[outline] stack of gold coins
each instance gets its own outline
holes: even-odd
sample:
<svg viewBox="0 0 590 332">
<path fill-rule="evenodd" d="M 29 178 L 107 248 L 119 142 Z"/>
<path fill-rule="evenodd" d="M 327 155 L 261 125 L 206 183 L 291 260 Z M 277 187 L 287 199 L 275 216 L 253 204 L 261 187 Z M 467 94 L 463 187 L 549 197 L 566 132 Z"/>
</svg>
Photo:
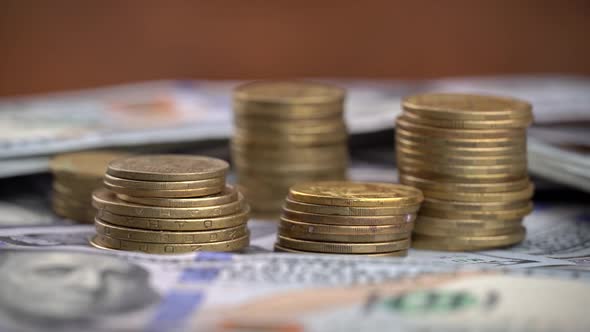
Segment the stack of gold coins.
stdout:
<svg viewBox="0 0 590 332">
<path fill-rule="evenodd" d="M 237 172 L 238 183 L 253 211 L 258 215 L 278 216 L 284 199 L 292 185 L 300 182 L 322 180 L 342 180 L 346 178 L 346 170 L 348 162 L 347 131 L 343 116 L 345 93 L 342 89 L 322 84 L 297 82 L 260 82 L 242 85 L 234 91 L 234 111 L 235 133 L 231 145 L 233 162 Z"/>
<path fill-rule="evenodd" d="M 396 152 L 401 183 L 417 187 L 423 191 L 425 199 L 419 214 L 414 232 L 414 244 L 416 248 L 463 251 L 487 249 L 512 245 L 521 242 L 526 234 L 521 220 L 532 211 L 533 184 L 528 179 L 526 152 L 526 129 L 533 121 L 531 104 L 513 99 L 488 96 L 453 94 L 423 94 L 405 98 L 402 104 L 404 111 L 396 123 Z"/>
<path fill-rule="evenodd" d="M 416 214 L 423 199 L 421 191 L 411 187 L 397 184 L 349 182 L 345 181 L 327 181 L 297 184 L 291 188 L 285 203 L 280 223 L 278 238 L 275 248 L 277 251 L 334 254 L 355 254 L 371 256 L 405 256 L 410 245 L 410 239 Z"/>
<path fill-rule="evenodd" d="M 104 179 L 105 189 L 95 191 L 93 195 L 93 204 L 99 210 L 95 220 L 97 234 L 91 241 L 93 245 L 103 248 L 166 254 L 200 251 L 235 251 L 243 249 L 249 244 L 249 234 L 247 224 L 249 208 L 238 191 L 233 187 L 225 184 L 226 174 L 229 166 L 225 161 L 207 157 L 179 155 L 144 155 L 115 160 L 109 164 Z"/>
<path fill-rule="evenodd" d="M 115 159 L 123 157 L 125 154 L 120 152 L 106 151 L 87 151 L 85 152 L 68 153 L 59 155 L 53 158 L 50 163 L 50 167 L 53 177 L 52 207 L 55 213 L 63 217 L 82 223 L 92 223 L 96 214 L 96 210 L 92 206 L 92 192 L 98 188 L 103 188 L 102 179 L 109 162 Z"/>
</svg>

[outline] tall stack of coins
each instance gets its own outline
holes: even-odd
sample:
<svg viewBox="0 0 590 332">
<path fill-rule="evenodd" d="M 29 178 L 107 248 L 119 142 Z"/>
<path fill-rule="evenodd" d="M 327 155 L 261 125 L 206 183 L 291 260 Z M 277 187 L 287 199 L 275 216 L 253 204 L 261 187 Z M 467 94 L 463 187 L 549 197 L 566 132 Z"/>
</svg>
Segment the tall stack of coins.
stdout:
<svg viewBox="0 0 590 332">
<path fill-rule="evenodd" d="M 181 155 L 144 155 L 114 160 L 108 166 L 104 179 L 105 189 L 96 190 L 93 195 L 93 205 L 99 210 L 95 220 L 97 234 L 91 241 L 93 245 L 103 248 L 166 254 L 200 251 L 235 251 L 243 249 L 249 244 L 249 234 L 247 224 L 249 209 L 242 196 L 234 187 L 226 185 L 226 174 L 229 166 L 225 161 L 213 158 Z"/>
<path fill-rule="evenodd" d="M 425 199 L 419 214 L 414 232 L 414 247 L 441 250 L 477 250 L 508 246 L 521 242 L 526 234 L 521 220 L 532 211 L 533 184 L 528 179 L 526 152 L 526 129 L 533 121 L 531 104 L 513 99 L 488 96 L 453 94 L 424 94 L 405 98 L 403 102 L 404 113 L 396 121 L 396 150 L 401 183 L 417 187 L 423 191 Z"/>
<path fill-rule="evenodd" d="M 87 151 L 85 152 L 68 153 L 59 155 L 53 158 L 50 163 L 50 168 L 53 178 L 52 206 L 55 213 L 68 219 L 82 223 L 92 223 L 96 214 L 96 209 L 92 207 L 92 193 L 95 189 L 103 187 L 102 183 L 102 179 L 108 164 L 111 161 L 123 157 L 124 153 L 109 151 Z"/>
<path fill-rule="evenodd" d="M 238 183 L 253 211 L 259 215 L 278 215 L 290 187 L 298 182 L 322 180 L 345 180 L 348 160 L 347 131 L 343 116 L 345 92 L 339 88 L 321 84 L 297 82 L 259 82 L 242 85 L 235 90 L 234 97 L 235 134 L 231 145 L 233 162 L 237 171 Z"/>
<path fill-rule="evenodd" d="M 405 256 L 410 245 L 410 239 L 416 215 L 423 198 L 420 190 L 404 185 L 381 183 L 368 183 L 337 181 L 299 183 L 290 189 L 281 218 L 278 237 L 275 247 L 276 251 L 334 254 L 354 254 L 372 256 Z"/>
</svg>

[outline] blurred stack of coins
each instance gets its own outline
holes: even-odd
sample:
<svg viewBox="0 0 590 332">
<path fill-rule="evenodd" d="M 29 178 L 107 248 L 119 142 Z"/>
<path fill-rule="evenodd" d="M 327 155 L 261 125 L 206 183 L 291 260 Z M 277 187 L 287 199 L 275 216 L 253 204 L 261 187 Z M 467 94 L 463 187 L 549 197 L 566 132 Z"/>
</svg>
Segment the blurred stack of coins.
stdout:
<svg viewBox="0 0 590 332">
<path fill-rule="evenodd" d="M 347 131 L 343 116 L 345 93 L 342 89 L 321 84 L 297 82 L 259 82 L 242 85 L 234 91 L 234 111 L 235 133 L 231 145 L 233 162 L 237 171 L 237 178 L 240 189 L 244 194 L 254 213 L 258 215 L 278 216 L 285 197 L 290 187 L 298 182 L 322 180 L 345 180 L 348 161 Z"/>
<path fill-rule="evenodd" d="M 276 251 L 334 254 L 355 254 L 371 256 L 405 256 L 410 245 L 410 239 L 417 212 L 423 199 L 420 190 L 407 186 L 396 184 L 335 181 L 301 183 L 292 187 L 286 200 L 281 218 L 278 237 L 275 247 Z"/>
<path fill-rule="evenodd" d="M 92 240 L 93 245 L 103 248 L 166 254 L 200 251 L 235 251 L 243 249 L 249 244 L 249 234 L 247 224 L 249 209 L 242 196 L 234 187 L 226 185 L 226 176 L 229 166 L 224 160 L 206 157 L 179 155 L 145 155 L 114 160 L 108 166 L 104 179 L 105 189 L 96 190 L 93 195 L 93 205 L 99 210 L 95 222 L 97 234 Z"/>
<path fill-rule="evenodd" d="M 526 152 L 526 129 L 533 121 L 531 104 L 514 99 L 486 96 L 455 94 L 424 94 L 405 98 L 402 104 L 404 111 L 396 123 L 396 152 L 401 183 L 417 187 L 423 191 L 425 199 L 419 214 L 414 232 L 414 247 L 427 249 L 460 251 L 487 249 L 512 245 L 521 242 L 526 234 L 521 220 L 532 211 L 533 184 L 528 179 Z"/>
<path fill-rule="evenodd" d="M 102 179 L 110 161 L 123 157 L 125 153 L 110 151 L 88 151 L 84 152 L 68 153 L 59 155 L 53 158 L 50 163 L 50 169 L 53 175 L 53 179 L 52 206 L 55 213 L 68 219 L 82 223 L 93 223 L 96 213 L 96 209 L 92 207 L 92 192 L 98 188 L 103 188 Z"/>
</svg>

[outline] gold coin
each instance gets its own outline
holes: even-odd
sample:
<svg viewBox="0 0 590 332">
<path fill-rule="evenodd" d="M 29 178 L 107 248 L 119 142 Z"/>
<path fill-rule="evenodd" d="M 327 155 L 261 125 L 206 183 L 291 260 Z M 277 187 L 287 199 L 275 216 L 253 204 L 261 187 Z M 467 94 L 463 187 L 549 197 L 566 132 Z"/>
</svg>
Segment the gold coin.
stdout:
<svg viewBox="0 0 590 332">
<path fill-rule="evenodd" d="M 526 136 L 520 137 L 491 138 L 483 139 L 478 139 L 450 138 L 427 135 L 421 133 L 417 134 L 399 128 L 395 131 L 396 137 L 412 142 L 434 146 L 464 147 L 469 148 L 495 148 L 509 146 L 507 147 L 520 146 L 526 146 Z"/>
<path fill-rule="evenodd" d="M 231 186 L 227 185 L 223 192 L 208 196 L 185 198 L 170 198 L 148 197 L 137 197 L 120 194 L 116 196 L 125 201 L 137 204 L 164 207 L 202 207 L 226 204 L 238 200 L 238 191 Z"/>
<path fill-rule="evenodd" d="M 313 120 L 284 122 L 255 120 L 247 118 L 235 118 L 234 127 L 239 131 L 248 132 L 256 135 L 260 133 L 280 135 L 291 133 L 302 135 L 310 135 L 334 133 L 347 131 L 346 124 L 342 118 L 336 121 L 321 121 Z"/>
<path fill-rule="evenodd" d="M 400 250 L 398 251 L 388 252 L 384 253 L 372 254 L 347 254 L 351 256 L 376 257 L 403 257 L 407 256 L 407 250 Z M 324 255 L 329 253 L 314 252 L 297 250 L 286 248 L 279 245 L 276 243 L 274 247 L 276 252 L 285 252 L 303 254 L 311 254 L 318 255 L 316 254 Z"/>
<path fill-rule="evenodd" d="M 190 208 L 184 208 L 158 207 L 134 204 L 123 201 L 117 198 L 115 194 L 105 189 L 98 189 L 93 194 L 93 206 L 100 210 L 103 209 L 115 214 L 131 216 L 137 217 L 170 219 L 185 218 L 201 218 L 223 216 L 237 213 L 243 209 L 243 198 L 240 194 L 238 200 L 234 202 L 226 204 L 214 206 Z"/>
<path fill-rule="evenodd" d="M 190 232 L 190 231 L 175 232 L 171 231 L 157 231 L 123 227 L 109 224 L 97 218 L 95 221 L 95 229 L 98 234 L 105 235 L 115 239 L 127 240 L 131 241 L 142 242 L 162 243 L 169 244 L 183 244 L 205 243 L 232 240 L 247 235 L 247 227 L 243 225 L 230 228 L 214 230 Z"/>
<path fill-rule="evenodd" d="M 436 236 L 440 236 L 444 237 L 447 236 L 451 237 L 458 236 L 471 236 L 475 237 L 480 236 L 492 236 L 510 234 L 517 232 L 521 226 L 519 225 L 513 228 L 508 228 L 486 229 L 480 230 L 466 229 L 452 229 L 432 227 L 428 226 L 424 226 L 417 224 L 414 230 L 414 234 L 421 235 Z"/>
<path fill-rule="evenodd" d="M 268 104 L 256 102 L 243 102 L 234 100 L 233 107 L 233 112 L 235 117 L 241 119 L 246 118 L 259 121 L 264 121 L 266 120 L 276 122 L 310 120 L 314 119 L 319 120 L 332 121 L 336 120 L 341 121 L 344 111 L 344 105 L 342 101 L 338 102 L 311 105 L 295 104 Z"/>
<path fill-rule="evenodd" d="M 468 94 L 446 93 L 426 93 L 405 97 L 402 102 L 402 106 L 404 110 L 411 111 L 424 116 L 443 119 L 492 120 L 506 120 L 524 118 L 532 118 L 532 108 L 531 104 L 517 99 L 502 97 Z"/>
<path fill-rule="evenodd" d="M 188 181 L 167 181 L 163 182 L 153 181 L 129 180 L 128 179 L 118 178 L 105 173 L 104 180 L 111 185 L 124 187 L 129 189 L 150 190 L 177 190 L 196 189 L 206 187 L 217 187 L 224 183 L 225 183 L 225 177 L 214 178 L 202 180 Z"/>
<path fill-rule="evenodd" d="M 287 186 L 289 187 L 299 182 L 319 180 L 342 180 L 346 178 L 347 170 L 346 168 L 314 169 L 285 172 L 271 172 L 267 170 L 261 170 L 253 167 L 241 165 L 236 167 L 238 179 L 240 183 L 254 182 L 259 183 L 263 183 L 269 186 Z"/>
<path fill-rule="evenodd" d="M 457 174 L 461 175 L 467 173 L 473 175 L 485 175 L 500 174 L 508 176 L 515 174 L 515 175 L 520 176 L 526 173 L 527 169 L 527 164 L 496 165 L 490 166 L 468 166 L 449 164 L 436 161 L 429 162 L 405 157 L 398 155 L 397 161 L 399 165 L 423 169 L 424 171 L 437 173 L 454 175 Z"/>
<path fill-rule="evenodd" d="M 508 220 L 521 219 L 533 211 L 533 204 L 529 203 L 526 207 L 508 210 L 498 211 L 458 211 L 438 209 L 423 207 L 420 210 L 420 216 L 424 216 L 451 219 L 469 219 L 492 220 Z"/>
<path fill-rule="evenodd" d="M 432 151 L 423 151 L 406 148 L 398 145 L 396 148 L 396 155 L 402 157 L 420 160 L 426 162 L 437 162 L 457 165 L 474 166 L 489 166 L 498 165 L 521 164 L 527 164 L 527 158 L 525 154 L 510 156 L 484 156 L 480 157 L 474 156 L 469 156 L 465 157 L 433 153 Z"/>
<path fill-rule="evenodd" d="M 344 159 L 348 159 L 348 150 L 346 145 L 340 144 L 312 147 L 283 148 L 279 149 L 274 148 L 268 149 L 258 146 L 234 144 L 232 141 L 231 148 L 233 155 L 247 156 L 253 159 L 266 160 L 275 160 L 279 162 L 289 162 L 293 161 L 308 162 L 314 162 L 318 160 L 329 160 L 333 159 L 337 160 Z"/>
<path fill-rule="evenodd" d="M 108 166 L 107 173 L 114 177 L 133 180 L 146 181 L 195 181 L 209 179 L 223 179 L 229 169 L 229 164 L 222 160 L 208 157 L 185 155 L 146 155 L 129 157 L 112 161 Z"/>
<path fill-rule="evenodd" d="M 402 250 L 409 248 L 410 244 L 410 240 L 406 239 L 388 242 L 362 243 L 347 243 L 325 242 L 312 241 L 295 239 L 280 235 L 278 237 L 277 244 L 282 247 L 296 250 L 329 253 L 358 254 L 363 253 L 381 253 Z"/>
<path fill-rule="evenodd" d="M 233 163 L 237 168 L 254 169 L 271 173 L 280 173 L 303 172 L 313 172 L 320 171 L 327 172 L 331 170 L 341 170 L 346 168 L 348 164 L 348 160 L 340 160 L 324 161 L 323 163 L 309 164 L 302 164 L 294 163 L 284 164 L 270 163 L 266 161 L 246 161 L 241 158 L 234 158 Z"/>
<path fill-rule="evenodd" d="M 531 182 L 526 189 L 512 192 L 488 193 L 459 192 L 455 191 L 435 191 L 423 190 L 425 197 L 443 200 L 447 200 L 463 202 L 503 202 L 527 200 L 532 198 L 534 191 L 534 186 Z"/>
<path fill-rule="evenodd" d="M 103 209 L 98 211 L 96 215 L 98 218 L 111 224 L 126 227 L 160 231 L 201 231 L 230 228 L 243 225 L 247 222 L 250 209 L 246 206 L 236 214 L 217 217 L 207 217 L 195 219 L 171 219 L 135 217 L 115 214 Z"/>
<path fill-rule="evenodd" d="M 508 120 L 492 120 L 488 121 L 484 120 L 465 120 L 455 119 L 451 120 L 435 119 L 420 116 L 410 111 L 405 111 L 403 115 L 407 120 L 412 122 L 440 128 L 465 129 L 498 129 L 521 128 L 526 128 L 532 124 L 532 117 L 528 118 L 515 118 Z"/>
<path fill-rule="evenodd" d="M 64 196 L 81 198 L 80 195 L 88 195 L 90 198 L 92 190 L 98 189 L 103 187 L 102 182 L 99 182 L 99 185 L 95 187 L 88 187 L 82 188 L 72 187 L 66 186 L 61 183 L 57 182 L 53 182 L 52 187 L 54 192 L 58 193 Z"/>
<path fill-rule="evenodd" d="M 346 144 L 348 137 L 347 131 L 341 131 L 327 134 L 305 135 L 294 134 L 274 135 L 267 134 L 263 135 L 257 133 L 255 134 L 240 130 L 235 130 L 234 132 L 233 141 L 239 144 L 246 144 L 264 146 L 280 148 L 293 146 L 296 147 L 323 146 L 337 144 Z"/>
<path fill-rule="evenodd" d="M 514 137 L 521 138 L 526 136 L 526 130 L 522 128 L 500 129 L 451 129 L 441 128 L 420 124 L 410 121 L 405 115 L 401 115 L 396 120 L 396 129 L 399 128 L 417 134 L 422 133 L 427 135 L 442 136 L 449 138 L 479 139 L 494 138 L 499 138 Z"/>
<path fill-rule="evenodd" d="M 194 244 L 168 244 L 145 242 L 140 242 L 116 239 L 100 234 L 98 234 L 92 238 L 91 243 L 96 246 L 111 249 L 129 251 L 137 251 L 155 254 L 175 254 L 204 251 L 210 251 L 223 252 L 236 251 L 244 249 L 249 245 L 249 235 L 240 238 L 224 241 Z"/>
<path fill-rule="evenodd" d="M 413 223 L 400 224 L 396 225 L 372 226 L 339 226 L 303 223 L 285 219 L 283 216 L 280 223 L 279 234 L 292 238 L 317 241 L 340 242 L 356 242 L 360 243 L 369 242 L 383 242 L 409 238 L 413 227 Z"/>
<path fill-rule="evenodd" d="M 422 192 L 418 189 L 404 185 L 388 183 L 355 182 L 347 181 L 322 181 L 320 182 L 307 182 L 294 185 L 290 190 L 289 196 L 292 200 L 305 203 L 324 205 L 346 206 L 357 207 L 400 207 L 409 205 L 414 206 L 420 204 L 423 199 Z"/>
<path fill-rule="evenodd" d="M 417 212 L 420 206 L 419 205 L 399 207 L 359 207 L 341 206 L 321 205 L 297 202 L 287 198 L 285 202 L 285 208 L 291 210 L 302 212 L 329 215 L 352 216 L 388 216 L 412 213 Z"/>
<path fill-rule="evenodd" d="M 399 178 L 400 182 L 406 185 L 413 186 L 425 191 L 461 192 L 470 193 L 496 193 L 511 192 L 523 190 L 529 186 L 530 182 L 529 178 L 525 177 L 518 179 L 506 182 L 480 183 L 437 181 L 416 176 L 413 175 L 400 173 Z"/>
<path fill-rule="evenodd" d="M 412 224 L 416 218 L 416 213 L 409 213 L 397 215 L 385 216 L 350 216 L 328 215 L 301 212 L 292 210 L 285 208 L 282 215 L 285 218 L 293 221 L 317 224 L 348 226 L 372 226 L 393 225 L 401 227 L 406 224 Z"/>
<path fill-rule="evenodd" d="M 464 211 L 500 211 L 524 208 L 528 206 L 530 202 L 528 199 L 524 200 L 501 202 L 463 202 L 426 198 L 425 199 L 421 207 L 428 209 L 428 208 L 463 212 Z"/>
<path fill-rule="evenodd" d="M 398 169 L 400 174 L 405 174 L 427 178 L 431 180 L 442 182 L 462 182 L 485 183 L 508 182 L 521 179 L 527 175 L 527 171 L 511 173 L 487 174 L 472 174 L 468 172 L 458 173 L 452 174 L 426 170 L 417 167 L 409 166 L 402 164 L 398 164 Z"/>
<path fill-rule="evenodd" d="M 126 153 L 114 151 L 86 151 L 82 152 L 68 153 L 58 155 L 50 160 L 50 169 L 52 173 L 57 174 L 69 179 L 75 180 L 81 178 L 89 178 L 93 179 L 102 177 L 107 169 L 107 165 L 113 160 L 121 158 L 129 154 Z"/>
<path fill-rule="evenodd" d="M 436 236 L 422 235 L 418 234 L 413 236 L 412 245 L 413 248 L 421 249 L 459 251 L 468 250 L 477 250 L 490 249 L 504 247 L 516 244 L 524 240 L 526 233 L 524 227 L 520 227 L 515 233 L 489 236 Z"/>
<path fill-rule="evenodd" d="M 142 189 L 136 189 L 119 186 L 117 186 L 105 181 L 104 183 L 104 187 L 118 194 L 119 194 L 137 197 L 147 197 L 170 198 L 176 198 L 199 197 L 213 195 L 217 194 L 223 191 L 225 186 L 225 182 L 220 182 L 220 186 L 210 187 L 204 187 L 192 189 L 166 190 Z"/>
<path fill-rule="evenodd" d="M 426 144 L 409 141 L 399 137 L 396 137 L 396 146 L 399 146 L 408 149 L 420 151 L 424 153 L 432 152 L 433 156 L 441 155 L 448 155 L 464 157 L 468 157 L 472 156 L 476 157 L 493 156 L 521 156 L 521 157 L 525 156 L 527 150 L 526 145 L 516 146 L 509 146 L 486 148 L 457 147 L 451 146 L 433 146 Z"/>
<path fill-rule="evenodd" d="M 59 204 L 54 202 L 52 206 L 53 211 L 59 216 L 72 220 L 84 223 L 92 224 L 97 210 L 90 206 L 85 208 L 84 210 L 77 209 L 73 209 L 68 207 L 65 207 Z"/>
<path fill-rule="evenodd" d="M 248 83 L 238 86 L 234 91 L 233 97 L 235 101 L 239 101 L 251 103 L 253 102 L 265 104 L 286 104 L 290 105 L 295 104 L 299 105 L 320 104 L 339 102 L 343 101 L 346 93 L 343 89 L 329 85 L 311 82 L 289 81 L 263 82 L 261 81 Z"/>
<path fill-rule="evenodd" d="M 450 231 L 459 231 L 463 230 L 468 231 L 472 230 L 476 231 L 481 230 L 490 230 L 512 228 L 522 225 L 522 218 L 502 220 L 492 220 L 470 219 L 447 219 L 424 216 L 419 216 L 416 220 L 416 224 L 420 224 L 422 228 L 429 227 L 447 229 Z"/>
</svg>

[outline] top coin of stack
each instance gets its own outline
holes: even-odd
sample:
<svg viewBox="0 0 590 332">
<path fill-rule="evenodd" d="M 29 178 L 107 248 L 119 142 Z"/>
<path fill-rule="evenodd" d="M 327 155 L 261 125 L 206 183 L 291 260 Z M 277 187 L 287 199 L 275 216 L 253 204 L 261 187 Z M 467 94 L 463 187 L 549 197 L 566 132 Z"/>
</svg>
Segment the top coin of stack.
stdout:
<svg viewBox="0 0 590 332">
<path fill-rule="evenodd" d="M 441 250 L 478 250 L 513 245 L 523 240 L 525 235 L 522 219 L 532 210 L 531 198 L 534 190 L 527 173 L 526 144 L 526 128 L 533 121 L 531 104 L 514 99 L 488 96 L 456 94 L 423 94 L 405 98 L 402 104 L 404 111 L 396 123 L 396 152 L 401 183 L 417 187 L 423 191 L 425 199 L 414 229 L 414 247 Z"/>
<path fill-rule="evenodd" d="M 92 223 L 97 210 L 92 207 L 92 193 L 95 189 L 103 188 L 102 179 L 108 164 L 111 161 L 123 157 L 125 154 L 121 152 L 109 151 L 86 151 L 82 152 L 68 153 L 59 155 L 53 158 L 50 163 L 50 169 L 53 175 L 53 182 L 52 205 L 54 212 L 63 217 L 83 223 Z"/>
<path fill-rule="evenodd" d="M 234 251 L 244 249 L 249 244 L 249 233 L 246 225 L 249 209 L 238 190 L 225 184 L 226 174 L 229 166 L 225 161 L 207 157 L 176 155 L 146 155 L 119 159 L 111 162 L 104 177 L 105 189 L 95 191 L 93 195 L 93 204 L 99 210 L 95 222 L 97 234 L 92 241 L 93 245 L 103 248 L 148 252 L 162 254 L 201 251 Z"/>
<path fill-rule="evenodd" d="M 234 91 L 234 112 L 235 132 L 231 145 L 233 162 L 236 168 L 240 190 L 244 193 L 254 212 L 259 214 L 278 215 L 289 187 L 299 182 L 319 180 L 345 180 L 348 160 L 347 133 L 343 115 L 345 93 L 342 89 L 322 84 L 297 82 L 258 82 L 242 85 Z"/>
<path fill-rule="evenodd" d="M 423 198 L 421 191 L 408 186 L 384 183 L 369 183 L 338 181 L 300 183 L 292 187 L 286 200 L 281 218 L 278 239 L 275 247 L 276 251 L 345 254 L 355 254 L 373 256 L 405 256 L 410 245 L 410 238 L 416 215 Z"/>
</svg>

